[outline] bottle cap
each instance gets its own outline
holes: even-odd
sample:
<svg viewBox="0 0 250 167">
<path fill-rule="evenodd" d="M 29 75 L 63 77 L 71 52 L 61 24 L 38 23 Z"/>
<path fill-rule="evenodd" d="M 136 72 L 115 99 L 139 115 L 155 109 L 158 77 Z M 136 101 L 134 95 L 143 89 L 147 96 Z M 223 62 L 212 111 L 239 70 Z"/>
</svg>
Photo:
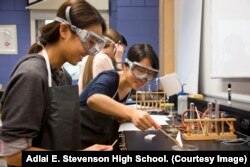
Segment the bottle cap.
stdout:
<svg viewBox="0 0 250 167">
<path fill-rule="evenodd" d="M 182 84 L 181 87 L 181 92 L 179 92 L 179 95 L 186 95 L 188 94 L 184 92 L 184 86 L 187 84 Z"/>
</svg>

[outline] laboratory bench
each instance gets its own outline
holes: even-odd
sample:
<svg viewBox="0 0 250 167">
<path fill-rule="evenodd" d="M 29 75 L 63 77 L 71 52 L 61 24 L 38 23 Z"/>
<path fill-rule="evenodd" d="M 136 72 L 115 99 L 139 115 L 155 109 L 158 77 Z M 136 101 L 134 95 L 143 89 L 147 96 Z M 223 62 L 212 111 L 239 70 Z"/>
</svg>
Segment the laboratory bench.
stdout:
<svg viewBox="0 0 250 167">
<path fill-rule="evenodd" d="M 219 103 L 219 112 L 225 112 L 225 116 L 228 118 L 236 118 L 236 122 L 234 122 L 235 134 L 238 140 L 240 138 L 247 139 L 248 141 L 244 143 L 237 143 L 231 144 L 225 143 L 220 140 L 188 140 L 182 139 L 183 144 L 192 145 L 197 147 L 201 151 L 250 151 L 250 108 L 246 107 L 244 108 L 239 106 L 233 101 L 231 105 L 227 105 L 227 102 L 220 100 Z M 165 135 L 158 131 L 152 130 L 147 131 L 126 131 L 120 132 L 120 139 L 119 137 L 120 145 L 120 150 L 133 151 L 137 150 L 140 151 L 173 151 L 172 146 L 176 145 L 171 139 L 165 136 Z M 209 100 L 205 99 L 203 100 L 191 98 L 188 98 L 188 107 L 191 102 L 195 104 L 195 105 L 199 111 L 203 112 L 207 109 L 207 105 Z M 149 134 L 153 134 L 156 136 L 151 140 L 145 139 L 145 136 Z M 175 120 L 175 125 L 180 125 L 180 114 Z M 177 112 L 175 107 L 173 112 Z M 175 139 L 176 134 L 172 135 Z M 166 127 L 162 126 L 163 130 Z M 212 106 L 215 106 L 214 102 Z M 163 114 L 168 114 L 167 112 Z M 174 104 L 177 106 L 177 103 Z M 175 102 L 176 100 L 172 101 Z M 171 122 L 168 123 L 171 124 Z"/>
<path fill-rule="evenodd" d="M 121 150 L 128 151 L 174 151 L 172 147 L 172 146 L 176 145 L 171 139 L 165 136 L 165 135 L 158 131 L 152 130 L 148 130 L 150 131 L 125 131 L 120 134 L 121 141 L 120 146 L 121 146 Z M 243 144 L 239 144 L 229 145 L 225 144 L 221 141 L 213 140 L 186 140 L 182 139 L 183 144 L 188 145 L 193 145 L 197 147 L 199 151 L 250 151 L 250 141 Z M 149 134 L 154 134 L 156 135 L 152 140 L 148 140 L 144 137 Z M 238 137 L 246 138 L 247 137 L 241 134 L 238 134 Z"/>
<path fill-rule="evenodd" d="M 159 131 L 153 130 L 149 130 L 147 131 L 123 131 L 119 133 L 119 140 L 120 150 L 123 151 L 174 151 L 172 147 L 176 146 L 175 142 L 165 135 Z M 201 140 L 185 140 L 182 136 L 182 141 L 184 145 L 188 145 L 195 146 L 200 151 L 250 151 L 250 137 L 247 135 L 237 131 L 234 132 L 238 139 L 244 139 L 245 141 L 244 143 L 240 142 L 231 144 L 219 139 Z M 178 117 L 174 119 L 174 124 L 171 122 L 173 121 L 171 118 L 167 121 L 169 125 L 162 125 L 163 130 L 174 138 L 176 138 L 178 130 L 179 125 L 181 124 L 180 120 Z M 145 139 L 146 135 L 155 135 L 151 140 Z M 169 127 L 176 127 L 177 130 L 172 132 L 169 129 Z M 228 128 L 225 126 L 225 132 L 228 132 Z M 168 115 L 166 112 L 162 115 Z M 182 131 L 181 130 L 181 134 L 186 132 Z M 177 111 L 172 111 L 175 112 Z"/>
</svg>

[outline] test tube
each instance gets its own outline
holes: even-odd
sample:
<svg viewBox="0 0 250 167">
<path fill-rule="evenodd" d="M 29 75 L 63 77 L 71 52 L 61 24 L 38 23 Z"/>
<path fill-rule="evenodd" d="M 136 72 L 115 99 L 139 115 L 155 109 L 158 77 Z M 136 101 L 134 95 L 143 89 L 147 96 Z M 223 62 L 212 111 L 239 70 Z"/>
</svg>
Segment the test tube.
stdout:
<svg viewBox="0 0 250 167">
<path fill-rule="evenodd" d="M 213 107 L 212 102 L 209 102 L 207 105 L 207 112 L 206 116 L 210 119 L 212 119 L 212 115 Z"/>
<path fill-rule="evenodd" d="M 192 101 L 190 104 L 190 119 L 194 119 L 194 110 L 195 112 L 194 104 Z"/>
<path fill-rule="evenodd" d="M 219 119 L 220 118 L 219 113 L 219 104 L 216 99 L 215 104 L 215 115 L 216 119 Z M 218 121 L 215 122 L 216 134 L 219 135 L 220 133 L 220 128 L 218 122 Z"/>
<path fill-rule="evenodd" d="M 224 134 L 224 129 L 225 129 L 224 125 L 224 121 L 221 120 L 221 134 Z M 225 112 L 223 112 L 220 114 L 220 118 L 225 118 Z"/>
<path fill-rule="evenodd" d="M 190 119 L 194 119 L 194 115 L 195 109 L 194 104 L 192 101 L 190 104 L 190 116 L 189 114 L 190 118 Z M 192 121 L 190 122 L 191 126 L 191 129 L 194 130 L 194 122 Z"/>
<path fill-rule="evenodd" d="M 207 112 L 206 116 L 207 118 L 212 119 L 213 117 L 212 118 L 213 107 L 212 102 L 209 102 L 207 105 Z M 208 135 L 209 134 L 211 129 L 210 129 L 212 126 L 212 124 L 209 120 L 207 126 L 208 126 L 206 130 L 207 130 L 206 135 Z"/>
</svg>

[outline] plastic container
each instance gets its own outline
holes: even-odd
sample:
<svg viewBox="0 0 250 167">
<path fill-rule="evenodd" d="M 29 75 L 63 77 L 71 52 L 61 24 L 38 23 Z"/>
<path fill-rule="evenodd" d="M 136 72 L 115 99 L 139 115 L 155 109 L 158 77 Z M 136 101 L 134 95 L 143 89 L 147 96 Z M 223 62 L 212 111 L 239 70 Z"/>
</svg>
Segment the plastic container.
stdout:
<svg viewBox="0 0 250 167">
<path fill-rule="evenodd" d="M 178 112 L 178 115 L 182 115 L 183 112 L 187 110 L 188 106 L 187 108 L 188 100 L 188 94 L 184 92 L 184 85 L 186 84 L 182 84 L 182 89 L 180 93 L 178 95 L 178 100 L 177 104 L 178 104 L 177 108 Z"/>
</svg>

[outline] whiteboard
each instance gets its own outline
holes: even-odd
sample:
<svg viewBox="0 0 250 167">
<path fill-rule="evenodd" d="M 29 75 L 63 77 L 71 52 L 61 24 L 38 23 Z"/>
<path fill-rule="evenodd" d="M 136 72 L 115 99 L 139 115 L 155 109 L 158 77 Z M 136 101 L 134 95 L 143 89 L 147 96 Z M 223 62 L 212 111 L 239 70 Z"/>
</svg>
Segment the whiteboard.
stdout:
<svg viewBox="0 0 250 167">
<path fill-rule="evenodd" d="M 183 90 L 187 93 L 198 93 L 199 66 L 200 62 L 201 30 L 202 18 L 202 10 L 203 0 L 175 0 L 175 43 L 176 65 L 176 72 L 181 83 L 182 84 L 186 84 Z"/>
<path fill-rule="evenodd" d="M 212 78 L 250 78 L 250 0 L 211 0 L 212 14 L 212 63 Z"/>
</svg>

